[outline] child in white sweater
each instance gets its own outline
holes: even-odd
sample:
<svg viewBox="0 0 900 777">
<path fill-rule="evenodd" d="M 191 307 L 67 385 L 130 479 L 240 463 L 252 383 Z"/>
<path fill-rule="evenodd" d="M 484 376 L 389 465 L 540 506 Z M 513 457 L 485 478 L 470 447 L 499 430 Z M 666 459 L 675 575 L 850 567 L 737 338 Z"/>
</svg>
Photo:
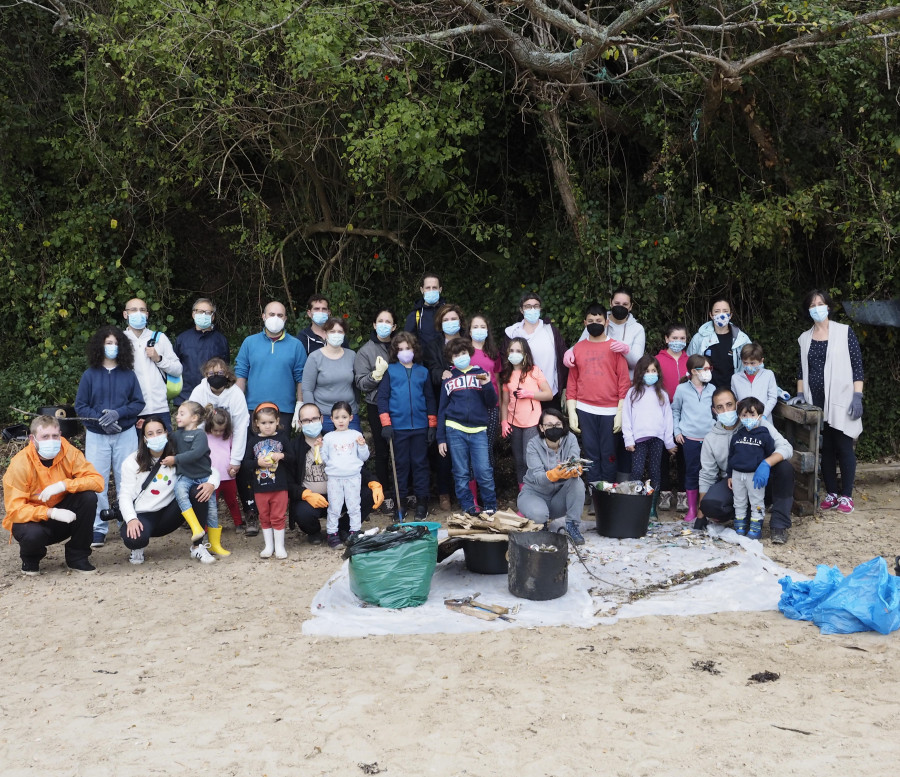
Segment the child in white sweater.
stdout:
<svg viewBox="0 0 900 777">
<path fill-rule="evenodd" d="M 328 503 L 326 529 L 328 546 L 334 548 L 340 545 L 338 526 L 342 508 L 346 504 L 350 522 L 350 537 L 358 535 L 361 527 L 361 507 L 360 498 L 362 465 L 369 458 L 370 452 L 363 436 L 358 431 L 348 428 L 353 418 L 351 406 L 345 400 L 333 404 L 331 415 L 335 430 L 324 435 L 321 453 L 325 464 Z"/>
</svg>

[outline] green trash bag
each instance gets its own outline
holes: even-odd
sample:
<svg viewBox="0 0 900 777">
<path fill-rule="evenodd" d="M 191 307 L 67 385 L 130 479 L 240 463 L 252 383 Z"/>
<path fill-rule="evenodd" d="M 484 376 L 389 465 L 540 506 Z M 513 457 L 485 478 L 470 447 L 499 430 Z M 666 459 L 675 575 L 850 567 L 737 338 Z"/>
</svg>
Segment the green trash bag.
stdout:
<svg viewBox="0 0 900 777">
<path fill-rule="evenodd" d="M 349 582 L 351 591 L 359 598 L 367 603 L 386 608 L 403 608 L 420 606 L 427 600 L 437 557 L 437 540 L 423 525 L 409 529 L 383 533 L 369 537 L 360 537 L 348 545 L 343 557 L 349 558 Z"/>
</svg>

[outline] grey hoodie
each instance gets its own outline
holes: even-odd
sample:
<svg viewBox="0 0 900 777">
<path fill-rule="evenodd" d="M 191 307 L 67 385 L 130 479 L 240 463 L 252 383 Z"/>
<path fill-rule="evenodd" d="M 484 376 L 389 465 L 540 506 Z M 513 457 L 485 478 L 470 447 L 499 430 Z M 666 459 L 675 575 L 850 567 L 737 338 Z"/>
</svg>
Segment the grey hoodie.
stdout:
<svg viewBox="0 0 900 777">
<path fill-rule="evenodd" d="M 538 493 L 552 497 L 559 485 L 547 479 L 546 472 L 552 469 L 572 456 L 582 456 L 577 439 L 573 433 L 569 432 L 560 442 L 559 448 L 554 451 L 547 446 L 543 438 L 538 436 L 529 441 L 526 450 L 526 457 L 527 471 L 523 481 Z"/>
<path fill-rule="evenodd" d="M 709 433 L 705 436 L 701 451 L 701 467 L 699 475 L 699 492 L 706 494 L 715 483 L 726 476 L 728 461 L 730 441 L 736 429 L 727 430 L 717 420 Z M 791 445 L 775 428 L 768 419 L 763 419 L 760 424 L 768 429 L 775 444 L 775 452 L 781 454 L 785 460 L 790 460 L 793 454 L 793 449 Z"/>
</svg>

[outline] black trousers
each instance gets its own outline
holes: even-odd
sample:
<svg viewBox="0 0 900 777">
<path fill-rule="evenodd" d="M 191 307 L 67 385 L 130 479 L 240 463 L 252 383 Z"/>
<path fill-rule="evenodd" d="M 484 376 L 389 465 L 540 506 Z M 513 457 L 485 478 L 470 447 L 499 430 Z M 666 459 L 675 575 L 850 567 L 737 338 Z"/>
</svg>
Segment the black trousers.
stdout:
<svg viewBox="0 0 900 777">
<path fill-rule="evenodd" d="M 121 537 L 125 545 L 129 550 L 140 549 L 147 547 L 151 538 L 165 536 L 175 531 L 184 523 L 184 519 L 175 499 L 167 506 L 155 512 L 137 512 L 137 517 L 142 526 L 140 537 L 132 539 L 127 536 L 127 523 L 123 522 L 119 529 Z M 189 492 L 191 503 L 199 522 L 205 527 L 206 523 L 208 502 L 198 502 L 196 499 L 197 485 L 191 487 Z M 213 494 L 212 499 L 217 498 Z"/>
<path fill-rule="evenodd" d="M 855 483 L 856 459 L 853 438 L 825 423 L 822 430 L 821 465 L 822 477 L 826 492 L 851 497 Z M 838 483 L 837 470 L 839 465 L 841 474 L 840 487 Z"/>
<path fill-rule="evenodd" d="M 376 478 L 381 484 L 386 498 L 393 496 L 394 488 L 390 468 L 390 458 L 388 442 L 381 435 L 382 427 L 376 404 L 367 403 L 367 416 L 373 440 Z"/>
<path fill-rule="evenodd" d="M 771 468 L 769 480 L 766 489 L 765 502 L 771 512 L 770 529 L 786 529 L 791 527 L 791 510 L 793 505 L 794 471 L 790 461 L 782 461 Z M 720 522 L 734 520 L 733 492 L 728 488 L 727 479 L 722 479 L 713 485 L 700 503 L 700 509 L 705 517 Z"/>
<path fill-rule="evenodd" d="M 45 521 L 12 524 L 12 536 L 19 543 L 21 560 L 37 563 L 46 556 L 48 546 L 69 540 L 65 547 L 65 558 L 67 562 L 75 562 L 86 559 L 90 556 L 94 517 L 97 509 L 97 493 L 89 491 L 85 491 L 66 495 L 55 507 L 72 511 L 77 515 L 73 523 L 65 523 L 49 519 Z"/>
</svg>

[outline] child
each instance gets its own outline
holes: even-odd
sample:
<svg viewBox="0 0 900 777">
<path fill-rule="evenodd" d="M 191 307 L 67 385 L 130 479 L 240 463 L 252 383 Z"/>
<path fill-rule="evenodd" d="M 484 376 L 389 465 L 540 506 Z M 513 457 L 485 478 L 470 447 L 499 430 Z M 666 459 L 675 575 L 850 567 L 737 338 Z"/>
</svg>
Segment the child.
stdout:
<svg viewBox="0 0 900 777">
<path fill-rule="evenodd" d="M 279 559 L 286 559 L 285 540 L 285 516 L 289 503 L 288 477 L 289 461 L 282 465 L 290 446 L 290 439 L 281 426 L 278 406 L 268 401 L 257 406 L 253 414 L 251 430 L 248 434 L 243 467 L 251 472 L 250 479 L 264 539 L 264 548 L 260 553 L 260 558 L 271 558 L 273 554 Z"/>
<path fill-rule="evenodd" d="M 742 371 L 734 374 L 731 379 L 731 388 L 738 402 L 750 396 L 759 399 L 764 405 L 763 418 L 770 418 L 776 403 L 778 392 L 775 375 L 771 370 L 764 368 L 764 354 L 762 346 L 755 341 L 742 347 L 740 355 L 743 367 Z"/>
<path fill-rule="evenodd" d="M 552 400 L 552 392 L 543 371 L 534 362 L 529 344 L 523 337 L 514 337 L 507 345 L 500 381 L 502 388 L 500 411 L 502 437 L 510 439 L 518 486 L 521 492 L 527 470 L 526 453 L 529 441 L 538 436 L 538 425 L 542 410 L 541 402 Z"/>
<path fill-rule="evenodd" d="M 684 522 L 693 522 L 697 517 L 699 498 L 699 475 L 701 464 L 701 452 L 703 440 L 713 425 L 712 398 L 715 388 L 711 385 L 712 373 L 711 361 L 698 353 L 688 358 L 687 365 L 690 378 L 683 378 L 676 389 L 672 407 L 675 441 L 683 447 L 685 463 L 685 484 L 688 506 L 688 511 L 684 517 Z"/>
<path fill-rule="evenodd" d="M 569 425 L 573 432 L 582 434 L 582 444 L 585 457 L 593 462 L 588 468 L 586 473 L 589 484 L 600 480 L 612 482 L 616 480 L 617 467 L 615 433 L 621 429 L 622 404 L 631 383 L 627 361 L 623 355 L 613 349 L 612 342 L 606 333 L 606 310 L 595 302 L 586 309 L 584 322 L 589 338 L 578 342 L 573 349 L 573 363 L 568 374 L 566 402 Z"/>
<path fill-rule="evenodd" d="M 738 535 L 745 535 L 751 539 L 760 539 L 765 510 L 764 505 L 765 487 L 756 487 L 754 481 L 755 472 L 760 463 L 775 451 L 774 441 L 768 429 L 760 423 L 764 406 L 759 400 L 752 396 L 738 402 L 737 409 L 741 424 L 732 437 L 729 448 L 728 469 L 728 486 L 733 490 L 735 515 L 734 528 Z M 750 508 L 749 532 L 747 518 L 748 496 Z"/>
<path fill-rule="evenodd" d="M 673 424 L 671 404 L 668 397 L 659 385 L 660 365 L 653 356 L 645 355 L 639 359 L 635 366 L 633 383 L 625 398 L 622 417 L 622 430 L 626 449 L 633 452 L 631 480 L 643 480 L 645 465 L 649 471 L 649 479 L 654 491 L 652 496 L 650 518 L 656 520 L 660 485 L 663 446 L 673 454 L 677 451 L 673 437 Z"/>
<path fill-rule="evenodd" d="M 207 483 L 212 473 L 210 450 L 205 430 L 199 428 L 205 421 L 207 411 L 198 402 L 186 401 L 179 406 L 175 419 L 177 427 L 171 434 L 176 453 L 161 460 L 164 466 L 175 467 L 178 476 L 175 485 L 175 497 L 182 514 L 194 533 L 192 539 L 202 537 L 202 530 L 190 502 L 189 493 L 191 486 Z M 216 555 L 227 556 L 231 553 L 221 546 L 221 529 L 218 523 L 216 499 L 211 497 L 207 505 L 207 532 L 210 548 Z"/>
<path fill-rule="evenodd" d="M 336 430 L 325 434 L 321 451 L 327 478 L 327 496 L 328 500 L 326 529 L 328 547 L 335 548 L 341 544 L 338 528 L 341 511 L 345 503 L 350 521 L 350 537 L 358 536 L 361 526 L 361 471 L 363 463 L 369 458 L 370 452 L 362 434 L 350 428 L 350 424 L 353 419 L 352 408 L 347 401 L 338 401 L 332 406 L 331 419 Z"/>
<path fill-rule="evenodd" d="M 234 478 L 237 468 L 231 464 L 233 437 L 233 428 L 231 415 L 225 407 L 218 407 L 210 410 L 205 424 L 212 465 L 220 475 L 220 485 L 216 492 L 216 497 L 222 496 L 231 514 L 236 532 L 243 531 L 243 521 Z"/>
<path fill-rule="evenodd" d="M 437 423 L 436 402 L 428 370 L 421 363 L 421 352 L 418 339 L 414 334 L 402 332 L 395 335 L 391 341 L 388 368 L 378 390 L 377 399 L 382 437 L 391 442 L 398 486 L 398 504 L 404 504 L 411 480 L 416 499 L 415 520 L 424 520 L 427 516 L 427 503 L 430 489 L 428 458 L 428 446 L 435 440 Z"/>
<path fill-rule="evenodd" d="M 665 346 L 656 356 L 660 366 L 660 382 L 669 399 L 670 403 L 674 401 L 675 392 L 681 379 L 689 376 L 687 365 L 688 355 L 684 352 L 687 345 L 687 329 L 678 322 L 668 324 L 664 334 Z M 664 462 L 662 467 L 661 490 L 659 509 L 687 511 L 687 506 L 684 482 L 684 455 L 682 446 L 678 446 L 676 456 L 669 462 Z"/>
<path fill-rule="evenodd" d="M 501 370 L 501 360 L 499 350 L 493 339 L 492 332 L 488 319 L 484 314 L 480 313 L 473 316 L 470 320 L 469 333 L 474 349 L 471 359 L 471 365 L 484 369 L 489 375 L 499 402 L 489 410 L 489 416 L 487 432 L 489 446 L 488 451 L 492 469 L 496 469 L 495 446 L 500 430 L 499 415 L 499 403 L 500 391 L 498 381 L 498 376 Z M 471 472 L 469 486 L 477 505 L 476 480 Z"/>
<path fill-rule="evenodd" d="M 485 514 L 493 515 L 497 508 L 493 474 L 488 453 L 487 427 L 490 409 L 495 407 L 497 399 L 490 377 L 483 369 L 471 366 L 471 357 L 475 350 L 469 339 L 460 337 L 451 340 L 445 347 L 445 357 L 453 366 L 448 377 L 442 381 L 438 415 L 437 437 L 439 454 L 446 458 L 449 448 L 457 498 L 464 511 L 472 515 L 478 514 L 469 484 L 470 473 L 474 473 Z"/>
</svg>

